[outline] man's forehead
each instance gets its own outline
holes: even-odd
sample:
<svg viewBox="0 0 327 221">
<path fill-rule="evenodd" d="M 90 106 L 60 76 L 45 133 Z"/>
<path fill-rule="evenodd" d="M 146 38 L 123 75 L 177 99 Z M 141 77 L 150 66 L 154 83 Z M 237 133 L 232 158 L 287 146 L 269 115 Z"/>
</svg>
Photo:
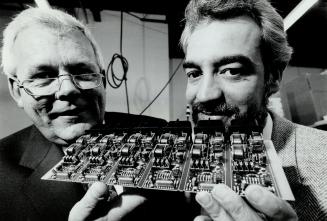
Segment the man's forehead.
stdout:
<svg viewBox="0 0 327 221">
<path fill-rule="evenodd" d="M 18 34 L 13 48 L 13 52 L 16 59 L 18 68 L 22 65 L 23 66 L 31 71 L 38 68 L 38 67 L 48 65 L 54 68 L 57 66 L 62 65 L 83 64 L 93 66 L 97 65 L 94 50 L 88 38 L 79 30 L 75 29 L 64 32 L 36 25 L 27 28 L 23 30 Z"/>
<path fill-rule="evenodd" d="M 245 16 L 235 18 L 226 20 L 214 20 L 200 23 L 189 36 L 186 53 L 186 59 L 189 60 L 190 58 L 194 59 L 198 58 L 201 59 L 205 55 L 209 57 L 217 56 L 221 53 L 222 56 L 250 53 L 255 53 L 260 47 L 261 31 L 258 25 L 250 18 Z"/>
<path fill-rule="evenodd" d="M 62 40 L 65 40 L 61 42 L 69 41 L 79 45 L 83 47 L 87 46 L 91 46 L 91 42 L 89 40 L 80 29 L 72 28 L 53 28 L 42 25 L 36 24 L 38 25 L 32 25 L 25 28 L 20 31 L 16 36 L 14 44 L 14 47 L 20 43 L 25 45 L 25 47 L 30 46 L 37 46 L 43 43 L 57 41 L 58 43 Z M 21 44 L 16 48 L 23 48 Z M 29 42 L 32 45 L 28 45 Z"/>
</svg>

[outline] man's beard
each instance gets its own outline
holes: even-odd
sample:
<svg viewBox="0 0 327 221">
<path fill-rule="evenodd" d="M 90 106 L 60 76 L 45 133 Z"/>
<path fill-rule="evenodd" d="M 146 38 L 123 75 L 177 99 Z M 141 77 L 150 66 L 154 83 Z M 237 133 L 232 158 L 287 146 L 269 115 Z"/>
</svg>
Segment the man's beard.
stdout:
<svg viewBox="0 0 327 221">
<path fill-rule="evenodd" d="M 266 103 L 266 100 L 260 108 L 257 104 L 253 104 L 249 105 L 247 110 L 245 113 L 241 113 L 240 109 L 236 106 L 228 104 L 225 101 L 213 100 L 203 103 L 196 103 L 192 105 L 192 119 L 195 125 L 196 125 L 198 121 L 203 119 L 199 119 L 199 114 L 203 114 L 207 116 L 210 120 L 215 120 L 217 116 L 221 116 L 225 118 L 223 121 L 226 130 L 228 131 L 231 125 L 233 120 L 239 120 L 247 125 L 254 125 L 262 131 L 265 124 L 266 119 L 268 111 Z"/>
</svg>

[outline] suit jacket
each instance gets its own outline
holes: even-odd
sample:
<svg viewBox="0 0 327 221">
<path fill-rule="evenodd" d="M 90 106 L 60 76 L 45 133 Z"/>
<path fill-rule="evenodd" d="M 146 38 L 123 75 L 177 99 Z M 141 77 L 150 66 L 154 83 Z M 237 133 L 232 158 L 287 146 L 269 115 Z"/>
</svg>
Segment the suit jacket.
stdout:
<svg viewBox="0 0 327 221">
<path fill-rule="evenodd" d="M 325 131 L 315 129 L 293 123 L 272 113 L 273 123 L 272 141 L 282 162 L 283 168 L 292 190 L 296 201 L 291 203 L 298 215 L 300 220 L 327 220 L 327 144 L 327 132 Z"/>
<path fill-rule="evenodd" d="M 276 149 L 278 155 L 281 160 L 283 168 L 292 190 L 295 197 L 295 201 L 290 203 L 297 213 L 299 220 L 304 221 L 323 221 L 327 220 L 327 132 L 304 126 L 293 123 L 271 112 L 273 122 L 272 141 Z M 189 218 L 195 215 L 199 215 L 199 211 L 193 206 L 193 208 L 185 206 L 182 202 L 177 204 L 174 197 L 172 208 L 185 208 L 179 212 L 181 218 L 183 213 L 194 213 Z M 156 211 L 155 203 L 152 203 L 152 211 Z M 167 215 L 161 220 L 168 220 Z M 169 201 L 167 201 L 166 206 L 169 205 Z M 188 220 L 182 218 L 181 220 Z M 177 221 L 179 219 L 175 217 Z"/>
<path fill-rule="evenodd" d="M 62 149 L 49 141 L 43 136 L 35 126 L 31 126 L 0 140 L 0 220 L 67 220 L 69 212 L 75 203 L 80 200 L 85 193 L 83 186 L 79 184 L 64 182 L 45 181 L 40 179 L 44 174 L 60 161 L 63 155 Z M 145 116 L 132 115 L 112 112 L 114 113 L 106 113 L 105 119 L 111 126 L 130 127 L 141 125 L 146 121 L 148 125 L 157 126 L 164 126 L 167 122 L 161 119 Z"/>
<path fill-rule="evenodd" d="M 61 148 L 50 142 L 43 136 L 35 126 L 31 126 L 16 133 L 0 141 L 0 214 L 1 220 L 67 220 L 69 212 L 73 205 L 83 196 L 85 191 L 80 184 L 44 181 L 39 179 L 58 162 L 59 162 L 63 155 Z"/>
</svg>

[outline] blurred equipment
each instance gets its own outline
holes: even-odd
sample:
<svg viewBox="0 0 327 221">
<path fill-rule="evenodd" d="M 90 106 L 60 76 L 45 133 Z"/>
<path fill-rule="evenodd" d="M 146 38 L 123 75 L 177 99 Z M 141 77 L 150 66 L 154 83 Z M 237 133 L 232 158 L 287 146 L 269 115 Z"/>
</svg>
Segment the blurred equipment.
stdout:
<svg viewBox="0 0 327 221">
<path fill-rule="evenodd" d="M 327 114 L 323 116 L 323 120 L 315 122 L 312 126 L 311 124 L 311 126 L 317 129 L 323 130 L 327 131 Z"/>
<path fill-rule="evenodd" d="M 130 113 L 129 104 L 128 90 L 127 83 L 127 76 L 128 68 L 129 68 L 127 59 L 123 56 L 123 11 L 121 11 L 120 22 L 120 54 L 115 53 L 112 58 L 107 67 L 106 73 L 105 73 L 107 81 L 110 86 L 115 89 L 119 88 L 122 84 L 124 81 L 125 85 L 125 91 L 126 99 L 127 113 Z M 117 75 L 114 70 L 114 64 L 117 59 L 120 61 L 122 68 L 123 73 L 122 71 L 121 77 L 117 77 Z M 109 76 L 109 69 L 111 74 Z"/>
<path fill-rule="evenodd" d="M 327 75 L 315 74 L 310 74 L 302 74 L 298 77 L 290 82 L 289 82 L 283 86 L 283 98 L 287 100 L 290 111 L 291 116 L 291 120 L 296 123 L 309 126 L 313 124 L 318 121 L 322 120 L 324 115 L 327 113 Z"/>
</svg>

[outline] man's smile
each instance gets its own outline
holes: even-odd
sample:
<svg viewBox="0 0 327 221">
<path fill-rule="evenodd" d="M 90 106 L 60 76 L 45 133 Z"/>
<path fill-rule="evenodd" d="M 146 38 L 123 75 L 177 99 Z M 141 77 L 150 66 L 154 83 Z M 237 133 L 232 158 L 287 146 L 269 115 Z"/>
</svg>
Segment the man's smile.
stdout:
<svg viewBox="0 0 327 221">
<path fill-rule="evenodd" d="M 61 111 L 56 111 L 49 114 L 49 115 L 51 119 L 55 119 L 59 117 L 70 118 L 78 118 L 81 114 L 82 113 L 85 111 L 83 108 L 68 108 L 66 109 L 65 109 Z"/>
</svg>

